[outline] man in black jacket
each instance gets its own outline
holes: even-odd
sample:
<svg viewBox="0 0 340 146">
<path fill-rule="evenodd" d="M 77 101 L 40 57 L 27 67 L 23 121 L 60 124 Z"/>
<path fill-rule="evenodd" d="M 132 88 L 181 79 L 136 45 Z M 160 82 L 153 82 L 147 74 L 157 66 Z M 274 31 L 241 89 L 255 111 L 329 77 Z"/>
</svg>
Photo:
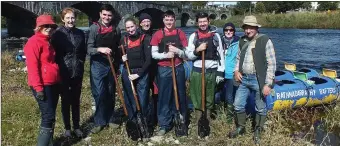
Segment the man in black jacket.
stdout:
<svg viewBox="0 0 340 146">
<path fill-rule="evenodd" d="M 156 125 L 157 121 L 157 103 L 158 93 L 156 77 L 157 72 L 157 62 L 155 59 L 151 59 L 151 63 L 149 69 L 149 86 L 152 92 L 152 96 L 150 102 L 148 106 L 149 106 L 148 118 L 149 122 L 148 123 L 150 127 L 152 127 Z M 138 29 L 140 33 L 144 34 L 149 37 L 152 37 L 153 32 L 151 28 L 152 22 L 152 18 L 149 14 L 145 13 L 141 13 L 139 17 L 139 22 L 140 28 Z"/>
</svg>

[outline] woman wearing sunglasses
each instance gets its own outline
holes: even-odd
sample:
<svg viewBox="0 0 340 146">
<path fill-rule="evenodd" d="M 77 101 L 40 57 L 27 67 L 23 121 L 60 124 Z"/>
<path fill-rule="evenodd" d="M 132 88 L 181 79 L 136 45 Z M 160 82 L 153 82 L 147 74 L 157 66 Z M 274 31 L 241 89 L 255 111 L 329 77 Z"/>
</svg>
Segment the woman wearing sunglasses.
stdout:
<svg viewBox="0 0 340 146">
<path fill-rule="evenodd" d="M 56 107 L 58 102 L 59 92 L 58 90 L 59 86 L 58 84 L 60 79 L 59 74 L 59 70 L 58 66 L 55 61 L 55 51 L 53 47 L 49 43 L 51 33 L 53 32 L 56 27 L 56 25 L 51 15 L 44 14 L 39 16 L 36 20 L 36 24 L 35 33 L 27 42 L 24 48 L 24 52 L 26 56 L 27 60 L 26 60 L 28 76 L 28 84 L 31 88 L 36 101 L 38 103 L 41 114 L 41 121 L 40 128 L 38 136 L 38 146 L 44 146 L 48 145 L 52 142 L 54 130 Z"/>
<path fill-rule="evenodd" d="M 82 137 L 83 135 L 79 125 L 80 119 L 80 99 L 81 91 L 84 69 L 84 64 L 86 55 L 85 36 L 83 31 L 75 27 L 76 14 L 74 9 L 70 8 L 63 8 L 61 15 L 61 19 L 64 25 L 58 27 L 54 34 L 52 36 L 52 44 L 56 51 L 56 61 L 59 66 L 60 70 L 61 80 L 61 108 L 65 131 L 64 136 L 69 138 L 71 135 L 70 112 L 70 109 L 72 109 L 72 116 L 73 126 L 74 132 L 77 137 Z"/>
<path fill-rule="evenodd" d="M 233 75 L 235 65 L 236 63 L 236 58 L 238 51 L 239 41 L 239 37 L 235 35 L 235 27 L 233 23 L 226 23 L 223 28 L 224 36 L 223 34 L 222 41 L 224 49 L 225 59 L 225 76 L 224 74 L 225 82 L 224 88 L 225 92 L 225 99 L 227 114 L 227 119 L 228 123 L 232 123 L 233 113 L 234 108 L 233 107 L 234 100 L 236 88 L 237 88 L 234 84 L 233 78 L 234 74 Z"/>
</svg>

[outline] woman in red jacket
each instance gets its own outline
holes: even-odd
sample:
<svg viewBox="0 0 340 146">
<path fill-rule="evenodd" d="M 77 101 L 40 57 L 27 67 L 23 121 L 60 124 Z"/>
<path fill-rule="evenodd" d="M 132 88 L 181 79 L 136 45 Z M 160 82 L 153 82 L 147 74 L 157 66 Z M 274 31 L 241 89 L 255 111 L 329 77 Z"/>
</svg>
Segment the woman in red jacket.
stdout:
<svg viewBox="0 0 340 146">
<path fill-rule="evenodd" d="M 50 35 L 56 27 L 56 25 L 51 15 L 40 15 L 36 20 L 36 24 L 35 33 L 27 42 L 24 48 L 24 52 L 27 58 L 26 62 L 27 66 L 28 78 L 28 84 L 31 88 L 34 96 L 39 106 L 41 113 L 41 123 L 38 138 L 37 146 L 44 146 L 49 145 L 53 138 L 56 108 L 58 102 L 59 92 L 59 70 L 58 66 L 55 61 L 55 51 L 53 47 L 49 44 Z"/>
</svg>

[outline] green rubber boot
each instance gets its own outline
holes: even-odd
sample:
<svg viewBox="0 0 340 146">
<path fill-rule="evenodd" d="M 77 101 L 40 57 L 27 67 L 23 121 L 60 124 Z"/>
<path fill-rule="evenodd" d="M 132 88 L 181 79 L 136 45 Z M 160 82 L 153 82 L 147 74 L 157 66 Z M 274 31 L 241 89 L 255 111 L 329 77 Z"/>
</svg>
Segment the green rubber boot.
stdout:
<svg viewBox="0 0 340 146">
<path fill-rule="evenodd" d="M 243 135 L 245 132 L 246 115 L 246 113 L 244 112 L 242 113 L 238 113 L 236 114 L 236 118 L 237 128 L 229 133 L 229 137 L 231 138 L 235 138 L 240 135 Z"/>
</svg>

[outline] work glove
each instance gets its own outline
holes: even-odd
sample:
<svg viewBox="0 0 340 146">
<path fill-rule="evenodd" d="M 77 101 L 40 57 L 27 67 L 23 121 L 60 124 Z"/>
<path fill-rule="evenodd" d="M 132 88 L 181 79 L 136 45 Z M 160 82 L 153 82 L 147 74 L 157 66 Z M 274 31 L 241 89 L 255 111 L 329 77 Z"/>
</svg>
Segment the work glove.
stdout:
<svg viewBox="0 0 340 146">
<path fill-rule="evenodd" d="M 36 94 L 36 98 L 40 100 L 45 100 L 45 96 L 43 91 L 38 92 Z"/>
<path fill-rule="evenodd" d="M 224 80 L 224 78 L 219 76 L 217 76 L 216 79 L 216 83 L 218 84 Z"/>
</svg>

